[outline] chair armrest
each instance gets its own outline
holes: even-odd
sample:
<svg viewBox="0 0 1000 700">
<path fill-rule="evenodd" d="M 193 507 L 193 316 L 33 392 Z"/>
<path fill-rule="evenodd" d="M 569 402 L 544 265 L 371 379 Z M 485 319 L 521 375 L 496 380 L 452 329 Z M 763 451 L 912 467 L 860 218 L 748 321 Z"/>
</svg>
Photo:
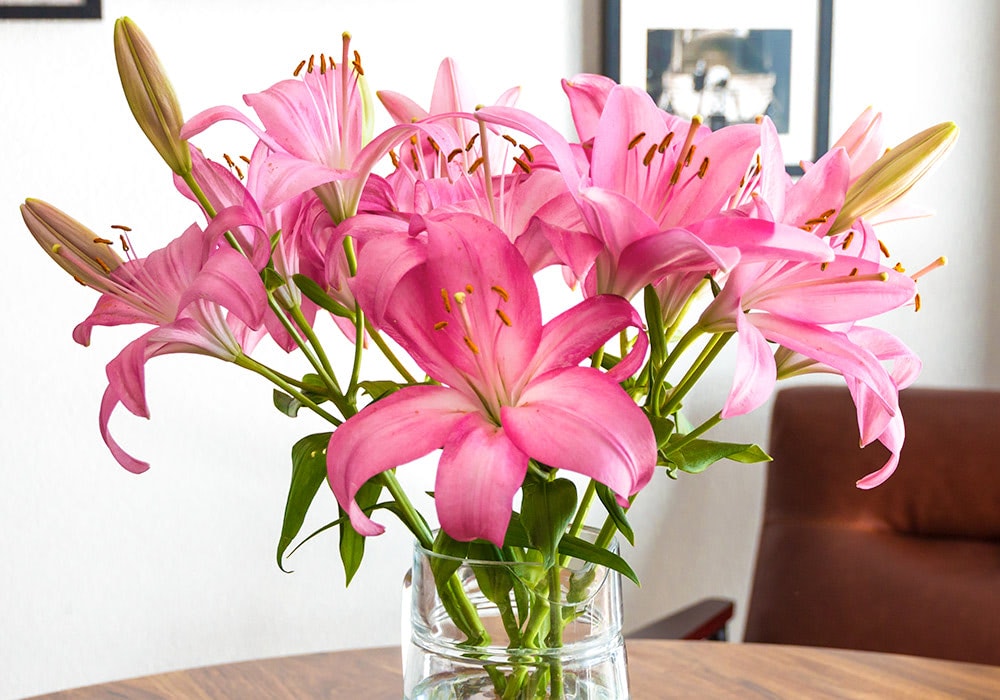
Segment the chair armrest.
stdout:
<svg viewBox="0 0 1000 700">
<path fill-rule="evenodd" d="M 683 639 L 687 640 L 708 639 L 726 641 L 726 625 L 734 613 L 734 604 L 732 600 L 712 598 L 700 601 L 673 613 L 626 635 L 627 638 Z"/>
</svg>

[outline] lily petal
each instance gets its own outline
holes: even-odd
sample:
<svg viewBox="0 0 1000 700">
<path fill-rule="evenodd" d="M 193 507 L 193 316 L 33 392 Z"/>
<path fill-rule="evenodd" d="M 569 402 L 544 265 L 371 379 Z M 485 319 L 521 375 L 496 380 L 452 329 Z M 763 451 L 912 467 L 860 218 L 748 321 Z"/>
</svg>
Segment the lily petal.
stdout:
<svg viewBox="0 0 1000 700">
<path fill-rule="evenodd" d="M 765 403 L 773 391 L 776 381 L 776 368 L 773 351 L 764 336 L 747 318 L 744 313 L 737 313 L 735 317 L 738 335 L 735 374 L 732 388 L 721 413 L 722 418 L 726 419 L 751 412 Z"/>
<path fill-rule="evenodd" d="M 381 534 L 385 528 L 374 522 L 363 512 L 354 499 L 361 486 L 376 474 L 412 461 L 444 445 L 450 434 L 466 414 L 478 408 L 459 392 L 445 387 L 417 385 L 405 388 L 370 405 L 337 428 L 331 437 L 327 451 L 328 482 L 341 507 L 348 512 L 354 530 L 365 536 Z"/>
<path fill-rule="evenodd" d="M 504 406 L 501 415 L 502 424 L 511 441 L 525 453 L 552 467 L 584 474 L 608 486 L 623 500 L 640 490 L 651 478 L 656 462 L 655 440 L 649 422 L 641 410 L 614 380 L 592 368 L 575 367 L 551 372 L 539 377 L 527 387 L 516 407 Z"/>
<path fill-rule="evenodd" d="M 439 462 L 435 485 L 435 502 L 441 528 L 454 540 L 467 541 L 482 538 L 502 547 L 513 508 L 513 500 L 527 473 L 528 456 L 514 445 L 501 428 L 491 423 L 477 412 L 464 417 L 453 429 L 445 445 Z"/>
</svg>

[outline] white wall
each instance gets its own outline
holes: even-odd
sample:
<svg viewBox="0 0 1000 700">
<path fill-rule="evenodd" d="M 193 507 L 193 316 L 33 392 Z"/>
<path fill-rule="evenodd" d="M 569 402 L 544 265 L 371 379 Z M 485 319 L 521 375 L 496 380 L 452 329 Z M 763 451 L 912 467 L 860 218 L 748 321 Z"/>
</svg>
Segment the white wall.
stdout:
<svg viewBox="0 0 1000 700">
<path fill-rule="evenodd" d="M 104 387 L 103 366 L 134 332 L 98 329 L 90 349 L 72 343 L 70 329 L 89 312 L 95 297 L 64 277 L 25 232 L 16 207 L 27 195 L 51 200 L 99 230 L 113 223 L 129 224 L 140 253 L 162 245 L 195 217 L 173 193 L 167 173 L 134 125 L 120 93 L 111 46 L 112 19 L 125 13 L 136 19 L 156 43 L 188 115 L 215 104 L 230 103 L 289 74 L 302 55 L 338 51 L 340 31 L 350 29 L 374 86 L 400 90 L 426 102 L 437 63 L 446 54 L 458 58 L 485 103 L 514 83 L 524 86 L 523 105 L 569 127 L 558 78 L 596 67 L 596 3 L 508 1 L 500 12 L 487 3 L 294 0 L 277 7 L 270 1 L 171 2 L 107 0 L 102 22 L 0 22 L 0 128 L 4 144 L 0 194 L 0 226 L 8 246 L 3 281 L 6 328 L 0 367 L 0 562 L 0 699 L 172 669 L 255 657 L 398 643 L 398 583 L 406 566 L 408 539 L 398 526 L 369 545 L 368 559 L 351 588 L 345 591 L 334 541 L 323 538 L 292 557 L 295 575 L 279 573 L 273 557 L 288 478 L 288 448 L 300 435 L 323 428 L 307 417 L 289 421 L 268 407 L 269 388 L 218 361 L 192 357 L 159 358 L 148 366 L 149 423 L 120 411 L 112 425 L 121 442 L 153 465 L 138 478 L 123 471 L 111 460 L 97 432 L 97 406 Z M 921 194 L 939 217 L 909 225 L 890 240 L 894 253 L 913 267 L 947 253 L 952 265 L 921 282 L 924 310 L 888 321 L 927 361 L 923 383 L 970 386 L 1000 382 L 989 361 L 995 350 L 992 226 L 994 134 L 997 7 L 991 0 L 924 0 L 919 6 L 888 0 L 836 0 L 832 122 L 836 132 L 868 103 L 884 109 L 892 141 L 942 119 L 958 120 L 964 132 L 955 152 Z M 632 513 L 641 544 L 631 557 L 645 585 L 628 591 L 626 602 L 632 626 L 705 594 L 733 596 L 745 608 L 759 513 L 763 471 L 757 467 L 719 465 L 704 476 L 673 482 L 658 477 Z M 738 439 L 764 441 L 768 415 L 763 411 L 723 430 Z M 219 150 L 245 150 L 242 132 L 225 130 L 217 136 Z"/>
</svg>

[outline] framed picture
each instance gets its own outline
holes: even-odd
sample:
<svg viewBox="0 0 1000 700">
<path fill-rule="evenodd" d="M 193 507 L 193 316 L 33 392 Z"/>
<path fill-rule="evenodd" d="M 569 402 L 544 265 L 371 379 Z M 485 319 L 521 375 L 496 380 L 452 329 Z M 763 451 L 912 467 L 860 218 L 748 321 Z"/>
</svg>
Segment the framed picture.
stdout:
<svg viewBox="0 0 1000 700">
<path fill-rule="evenodd" d="M 814 161 L 828 149 L 831 41 L 833 0 L 772 0 L 756 3 L 728 0 L 695 3 L 676 0 L 604 0 L 604 73 L 626 85 L 643 86 L 661 108 L 688 119 L 697 114 L 713 129 L 735 123 L 751 122 L 764 114 L 776 125 L 790 173 L 801 174 L 800 161 Z"/>
<path fill-rule="evenodd" d="M 0 0 L 0 19 L 101 19 L 101 0 Z"/>
</svg>

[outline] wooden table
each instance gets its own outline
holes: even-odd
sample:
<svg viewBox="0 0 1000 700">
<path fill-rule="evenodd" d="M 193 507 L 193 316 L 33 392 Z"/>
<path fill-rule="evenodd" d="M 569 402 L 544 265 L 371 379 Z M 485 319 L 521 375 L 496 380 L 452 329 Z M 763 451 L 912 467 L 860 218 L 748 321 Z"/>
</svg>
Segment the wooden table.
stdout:
<svg viewBox="0 0 1000 700">
<path fill-rule="evenodd" d="M 891 698 L 985 700 L 1000 698 L 1000 667 L 987 666 L 889 654 L 774 645 L 648 640 L 629 640 L 628 645 L 630 684 L 634 700 L 659 700 L 663 698 Z M 238 663 L 167 673 L 40 696 L 49 700 L 85 700 L 108 697 L 129 700 L 150 700 L 184 698 L 329 698 L 349 700 L 398 700 L 401 696 L 401 674 L 398 647 L 336 652 Z"/>
</svg>

